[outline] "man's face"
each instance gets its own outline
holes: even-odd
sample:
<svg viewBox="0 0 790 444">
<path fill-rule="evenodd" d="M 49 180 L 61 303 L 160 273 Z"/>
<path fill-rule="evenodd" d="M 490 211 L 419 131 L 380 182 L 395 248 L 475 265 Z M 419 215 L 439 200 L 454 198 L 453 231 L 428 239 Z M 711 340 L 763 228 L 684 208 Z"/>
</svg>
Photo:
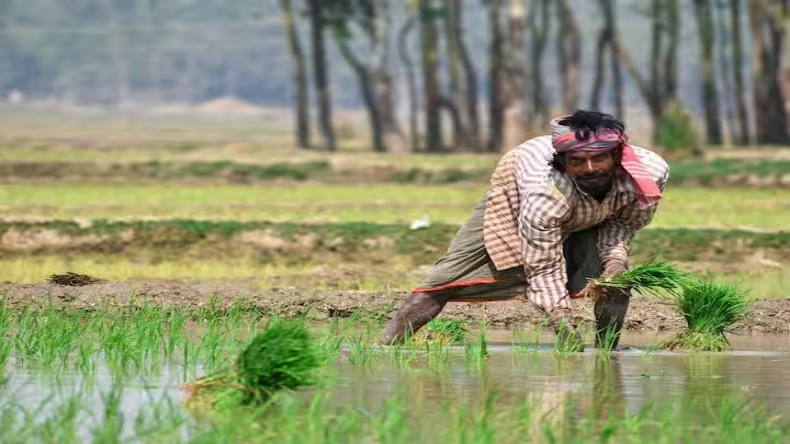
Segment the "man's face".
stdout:
<svg viewBox="0 0 790 444">
<path fill-rule="evenodd" d="M 598 194 L 607 192 L 611 187 L 617 167 L 617 163 L 614 154 L 614 150 L 607 151 L 593 151 L 589 152 L 581 151 L 571 151 L 566 153 L 565 164 L 565 169 L 570 178 L 574 180 L 582 189 L 591 194 Z"/>
</svg>

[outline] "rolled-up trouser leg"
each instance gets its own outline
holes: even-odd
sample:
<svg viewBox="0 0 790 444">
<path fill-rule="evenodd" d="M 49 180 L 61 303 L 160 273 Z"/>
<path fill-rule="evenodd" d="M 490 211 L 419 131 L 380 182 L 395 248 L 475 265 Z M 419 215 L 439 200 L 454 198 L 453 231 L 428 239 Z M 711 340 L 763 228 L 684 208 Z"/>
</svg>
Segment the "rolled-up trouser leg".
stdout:
<svg viewBox="0 0 790 444">
<path fill-rule="evenodd" d="M 380 338 L 380 342 L 385 345 L 390 345 L 402 342 L 407 335 L 415 333 L 422 327 L 438 315 L 446 304 L 449 298 L 446 292 L 436 292 L 431 294 L 423 293 L 412 293 L 399 309 L 387 325 Z"/>
</svg>

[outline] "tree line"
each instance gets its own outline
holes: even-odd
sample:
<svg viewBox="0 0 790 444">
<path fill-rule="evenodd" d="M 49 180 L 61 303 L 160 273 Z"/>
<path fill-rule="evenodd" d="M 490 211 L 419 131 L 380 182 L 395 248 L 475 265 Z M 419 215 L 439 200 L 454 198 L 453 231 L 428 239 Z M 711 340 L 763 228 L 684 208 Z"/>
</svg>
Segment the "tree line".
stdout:
<svg viewBox="0 0 790 444">
<path fill-rule="evenodd" d="M 625 26 L 621 21 L 624 0 L 480 0 L 474 10 L 485 38 L 486 58 L 476 57 L 468 42 L 470 1 L 456 0 L 278 0 L 291 61 L 297 139 L 300 146 L 336 150 L 331 77 L 339 63 L 326 57 L 334 46 L 346 66 L 353 72 L 368 118 L 372 150 L 383 152 L 405 150 L 436 152 L 446 151 L 493 152 L 511 147 L 545 125 L 552 114 L 581 108 L 604 109 L 622 117 L 628 105 L 625 90 L 633 84 L 652 122 L 654 143 L 673 149 L 696 149 L 700 142 L 710 145 L 790 144 L 783 87 L 784 32 L 790 13 L 790 0 L 654 0 L 630 3 L 631 16 Z M 699 50 L 695 78 L 681 79 L 679 66 L 689 60 L 680 56 L 693 39 Z M 593 43 L 585 42 L 583 31 L 591 26 L 590 14 L 580 12 L 582 2 L 597 13 Z M 701 135 L 697 131 L 689 104 L 701 103 Z M 622 28 L 632 29 L 625 38 L 640 38 L 638 54 L 625 43 Z M 394 99 L 405 99 L 408 112 L 404 119 L 397 115 Z M 548 83 L 560 85 L 558 98 L 547 98 Z M 697 97 L 691 97 L 678 88 L 685 81 Z M 549 57 L 555 61 L 556 68 L 547 67 Z M 396 90 L 396 83 L 405 83 L 404 91 Z"/>
</svg>

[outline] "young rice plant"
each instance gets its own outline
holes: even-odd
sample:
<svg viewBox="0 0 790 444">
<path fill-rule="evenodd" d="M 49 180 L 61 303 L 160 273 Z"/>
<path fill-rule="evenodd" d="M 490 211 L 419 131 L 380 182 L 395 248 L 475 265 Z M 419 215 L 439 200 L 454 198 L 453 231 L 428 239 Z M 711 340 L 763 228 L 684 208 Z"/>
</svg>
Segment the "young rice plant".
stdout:
<svg viewBox="0 0 790 444">
<path fill-rule="evenodd" d="M 313 384 L 313 372 L 322 362 L 317 349 L 308 331 L 301 322 L 274 320 L 264 331 L 254 337 L 237 359 L 235 369 L 227 369 L 185 385 L 184 389 L 193 395 L 191 401 L 197 404 L 209 404 L 220 409 L 242 405 L 262 405 L 267 403 L 276 392 L 295 389 Z"/>
</svg>

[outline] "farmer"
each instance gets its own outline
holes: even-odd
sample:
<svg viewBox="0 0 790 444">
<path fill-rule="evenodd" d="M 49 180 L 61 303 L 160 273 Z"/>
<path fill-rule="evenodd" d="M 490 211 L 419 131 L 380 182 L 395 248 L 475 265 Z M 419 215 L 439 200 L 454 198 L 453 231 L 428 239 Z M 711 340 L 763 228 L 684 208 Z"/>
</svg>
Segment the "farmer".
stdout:
<svg viewBox="0 0 790 444">
<path fill-rule="evenodd" d="M 401 342 L 405 335 L 415 332 L 439 314 L 447 302 L 478 302 L 502 300 L 529 300 L 543 310 L 557 336 L 558 346 L 568 350 L 583 350 L 582 340 L 571 320 L 571 298 L 584 297 L 590 288 L 590 278 L 615 276 L 627 270 L 629 246 L 634 235 L 651 222 L 668 177 L 669 167 L 659 155 L 645 149 L 629 145 L 624 123 L 607 114 L 591 111 L 578 111 L 551 121 L 551 134 L 530 139 L 502 156 L 492 176 L 487 193 L 423 282 L 401 306 L 382 333 L 380 341 L 387 345 Z M 596 345 L 616 347 L 629 303 L 630 291 L 606 290 L 606 296 L 598 299 L 594 309 L 596 320 Z"/>
</svg>

